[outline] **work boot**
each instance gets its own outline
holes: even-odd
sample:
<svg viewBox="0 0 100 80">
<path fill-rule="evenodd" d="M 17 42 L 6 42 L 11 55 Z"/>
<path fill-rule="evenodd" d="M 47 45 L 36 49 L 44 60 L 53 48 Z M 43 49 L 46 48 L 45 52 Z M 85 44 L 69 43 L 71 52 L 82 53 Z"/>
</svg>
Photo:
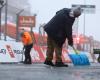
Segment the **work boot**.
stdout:
<svg viewBox="0 0 100 80">
<path fill-rule="evenodd" d="M 33 64 L 30 62 L 22 62 L 25 64 Z"/>
<path fill-rule="evenodd" d="M 32 62 L 28 59 L 23 62 L 25 64 L 32 64 Z"/>
<path fill-rule="evenodd" d="M 52 66 L 53 66 L 55 65 L 51 62 L 53 61 L 49 61 L 45 60 L 44 64 Z"/>
<path fill-rule="evenodd" d="M 64 62 L 56 62 L 55 65 L 57 67 L 68 67 L 68 65 L 63 63 Z"/>
</svg>

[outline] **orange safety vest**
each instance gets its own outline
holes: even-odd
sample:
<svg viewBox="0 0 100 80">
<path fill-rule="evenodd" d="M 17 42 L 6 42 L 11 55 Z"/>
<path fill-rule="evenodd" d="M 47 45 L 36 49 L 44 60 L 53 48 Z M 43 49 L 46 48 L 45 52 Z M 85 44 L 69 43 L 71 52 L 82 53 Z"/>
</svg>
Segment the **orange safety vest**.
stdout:
<svg viewBox="0 0 100 80">
<path fill-rule="evenodd" d="M 23 44 L 24 45 L 29 45 L 33 43 L 33 40 L 31 34 L 28 32 L 24 32 L 22 38 L 21 36 L 21 40 Z"/>
</svg>

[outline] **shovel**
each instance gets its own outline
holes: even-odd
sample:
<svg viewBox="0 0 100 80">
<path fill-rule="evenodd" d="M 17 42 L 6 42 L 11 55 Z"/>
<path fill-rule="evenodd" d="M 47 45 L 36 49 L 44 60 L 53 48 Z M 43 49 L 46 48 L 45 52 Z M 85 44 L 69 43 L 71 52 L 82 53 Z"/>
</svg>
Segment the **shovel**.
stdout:
<svg viewBox="0 0 100 80">
<path fill-rule="evenodd" d="M 90 65 L 89 59 L 88 58 L 85 53 L 78 52 L 75 48 L 76 47 L 71 46 L 73 49 L 75 53 L 76 54 L 69 54 L 69 56 L 72 62 L 75 66 L 82 65 Z"/>
</svg>

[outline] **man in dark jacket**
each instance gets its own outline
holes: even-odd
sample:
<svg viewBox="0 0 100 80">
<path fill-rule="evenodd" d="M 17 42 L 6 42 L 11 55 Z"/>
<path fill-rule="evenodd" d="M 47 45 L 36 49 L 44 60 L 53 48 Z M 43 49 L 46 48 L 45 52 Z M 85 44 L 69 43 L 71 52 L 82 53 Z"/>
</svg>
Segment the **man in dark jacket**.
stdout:
<svg viewBox="0 0 100 80">
<path fill-rule="evenodd" d="M 75 20 L 75 18 L 79 17 L 81 14 L 81 9 L 82 8 L 78 7 L 73 9 L 64 8 L 60 10 L 57 12 L 56 11 L 56 15 L 44 26 L 44 30 L 45 30 L 48 36 L 47 41 L 47 53 L 46 53 L 47 55 L 46 59 L 44 63 L 44 64 L 54 66 L 54 64 L 52 62 L 54 50 L 55 50 L 56 55 L 56 59 L 55 66 L 59 67 L 68 66 L 66 63 L 66 65 L 62 62 L 61 55 L 62 51 L 62 47 L 67 37 L 68 41 L 68 44 L 71 46 L 73 46 L 72 30 L 72 26 Z"/>
</svg>

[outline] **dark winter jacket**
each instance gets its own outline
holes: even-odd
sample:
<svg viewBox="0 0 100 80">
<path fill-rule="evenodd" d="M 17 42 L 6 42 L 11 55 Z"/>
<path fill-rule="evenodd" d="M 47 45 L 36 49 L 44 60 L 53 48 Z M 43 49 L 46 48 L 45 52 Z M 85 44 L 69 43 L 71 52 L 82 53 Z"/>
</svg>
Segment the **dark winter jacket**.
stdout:
<svg viewBox="0 0 100 80">
<path fill-rule="evenodd" d="M 52 38 L 59 46 L 62 46 L 66 39 L 67 37 L 69 45 L 73 45 L 72 32 L 72 26 L 74 22 L 75 18 L 70 17 L 69 15 L 70 9 L 65 8 L 57 12 L 55 16 L 44 26 L 44 30 L 46 31 L 48 36 Z"/>
</svg>

